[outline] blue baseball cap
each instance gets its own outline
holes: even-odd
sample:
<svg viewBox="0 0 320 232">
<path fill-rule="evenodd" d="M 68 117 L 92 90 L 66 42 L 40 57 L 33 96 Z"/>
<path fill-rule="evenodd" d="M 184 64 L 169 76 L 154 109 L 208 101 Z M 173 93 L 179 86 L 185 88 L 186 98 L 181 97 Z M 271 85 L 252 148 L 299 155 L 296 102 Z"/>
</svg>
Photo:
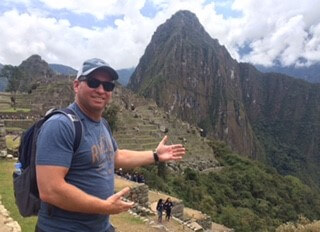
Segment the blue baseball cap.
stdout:
<svg viewBox="0 0 320 232">
<path fill-rule="evenodd" d="M 82 66 L 79 70 L 76 77 L 77 81 L 81 76 L 86 76 L 98 69 L 106 72 L 110 75 L 113 80 L 117 80 L 118 79 L 118 75 L 116 71 L 107 63 L 103 60 L 98 58 L 93 58 L 85 61 L 84 61 Z"/>
</svg>

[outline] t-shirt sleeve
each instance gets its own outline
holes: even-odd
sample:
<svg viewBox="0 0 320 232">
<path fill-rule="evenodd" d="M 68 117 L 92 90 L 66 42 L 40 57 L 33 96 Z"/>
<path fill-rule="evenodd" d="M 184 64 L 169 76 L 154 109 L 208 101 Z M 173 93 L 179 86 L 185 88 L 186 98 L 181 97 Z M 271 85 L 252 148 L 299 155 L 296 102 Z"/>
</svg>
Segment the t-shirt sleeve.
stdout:
<svg viewBox="0 0 320 232">
<path fill-rule="evenodd" d="M 50 119 L 46 121 L 42 127 L 38 136 L 36 148 L 36 165 L 46 165 L 61 166 L 69 168 L 71 164 L 73 153 L 73 146 L 75 134 L 71 120 L 64 115 L 53 115 Z"/>
</svg>

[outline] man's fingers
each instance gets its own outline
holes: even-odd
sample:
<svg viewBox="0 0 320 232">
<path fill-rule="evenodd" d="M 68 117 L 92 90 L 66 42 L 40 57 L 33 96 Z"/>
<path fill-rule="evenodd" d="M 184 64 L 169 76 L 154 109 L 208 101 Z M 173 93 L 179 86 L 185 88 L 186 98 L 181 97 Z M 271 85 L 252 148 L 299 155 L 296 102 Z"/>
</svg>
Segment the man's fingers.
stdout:
<svg viewBox="0 0 320 232">
<path fill-rule="evenodd" d="M 117 198 L 120 198 L 129 193 L 130 192 L 130 188 L 129 187 L 125 187 L 125 188 L 113 195 Z"/>
<path fill-rule="evenodd" d="M 173 144 L 175 145 L 171 145 L 171 149 L 176 150 L 177 149 L 181 149 L 185 150 L 184 146 L 181 144 Z"/>
<path fill-rule="evenodd" d="M 133 202 L 125 202 L 125 205 L 127 209 L 129 209 L 133 207 L 135 203 Z"/>
</svg>

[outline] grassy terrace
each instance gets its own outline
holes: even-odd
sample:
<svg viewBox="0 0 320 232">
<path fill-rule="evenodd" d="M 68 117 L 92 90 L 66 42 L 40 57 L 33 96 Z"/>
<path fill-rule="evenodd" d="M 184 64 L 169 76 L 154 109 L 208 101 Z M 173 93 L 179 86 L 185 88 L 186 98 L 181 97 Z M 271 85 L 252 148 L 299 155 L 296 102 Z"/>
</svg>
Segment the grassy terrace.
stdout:
<svg viewBox="0 0 320 232">
<path fill-rule="evenodd" d="M 12 108 L 4 108 L 0 109 L 0 112 L 3 113 L 11 113 L 15 112 L 14 113 L 24 112 L 28 112 L 32 111 L 28 108 L 17 108 L 15 109 L 11 107 Z"/>
<path fill-rule="evenodd" d="M 15 204 L 13 189 L 12 173 L 14 169 L 14 161 L 0 160 L 0 194 L 2 197 L 2 202 L 6 208 L 10 213 L 10 216 L 19 223 L 23 232 L 33 232 L 36 223 L 37 217 L 24 218 L 20 215 L 18 210 Z"/>
</svg>

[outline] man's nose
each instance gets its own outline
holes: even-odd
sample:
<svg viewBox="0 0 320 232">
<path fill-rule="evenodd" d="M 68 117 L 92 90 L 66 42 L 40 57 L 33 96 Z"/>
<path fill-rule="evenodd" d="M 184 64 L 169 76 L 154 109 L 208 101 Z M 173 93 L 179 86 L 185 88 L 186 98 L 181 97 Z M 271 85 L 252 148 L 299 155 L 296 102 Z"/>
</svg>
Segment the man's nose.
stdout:
<svg viewBox="0 0 320 232">
<path fill-rule="evenodd" d="M 99 92 L 104 93 L 105 91 L 102 84 L 101 84 L 95 89 Z"/>
</svg>

